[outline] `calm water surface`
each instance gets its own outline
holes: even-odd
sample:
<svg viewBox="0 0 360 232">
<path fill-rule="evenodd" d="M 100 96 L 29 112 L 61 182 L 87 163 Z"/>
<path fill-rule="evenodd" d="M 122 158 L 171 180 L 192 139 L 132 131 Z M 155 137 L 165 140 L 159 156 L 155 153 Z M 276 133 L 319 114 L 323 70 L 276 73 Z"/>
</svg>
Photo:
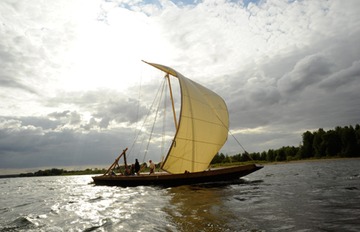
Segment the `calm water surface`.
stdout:
<svg viewBox="0 0 360 232">
<path fill-rule="evenodd" d="M 129 188 L 94 186 L 91 182 L 91 176 L 47 177 L 19 178 L 0 179 L 0 231 L 191 231 L 360 231 L 360 158 L 350 160 L 337 160 L 271 165 L 266 165 L 263 169 L 233 183 L 217 185 L 213 184 L 168 188 L 146 187 Z"/>
</svg>

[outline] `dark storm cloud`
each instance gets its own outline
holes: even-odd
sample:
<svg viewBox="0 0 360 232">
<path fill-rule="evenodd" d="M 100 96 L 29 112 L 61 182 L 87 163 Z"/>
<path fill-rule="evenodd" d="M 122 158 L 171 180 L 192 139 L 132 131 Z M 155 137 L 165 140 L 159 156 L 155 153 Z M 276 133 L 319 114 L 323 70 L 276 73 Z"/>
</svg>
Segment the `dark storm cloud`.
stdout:
<svg viewBox="0 0 360 232">
<path fill-rule="evenodd" d="M 334 73 L 327 78 L 323 80 L 320 84 L 320 87 L 326 89 L 327 91 L 331 91 L 341 87 L 351 85 L 352 83 L 356 84 L 357 81 L 360 76 L 360 60 L 356 61 L 354 61 L 354 62 L 350 67 L 346 68 Z"/>
<path fill-rule="evenodd" d="M 146 105 L 139 104 L 138 100 L 130 97 L 119 92 L 108 90 L 99 90 L 95 91 L 89 91 L 84 93 L 80 92 L 68 92 L 48 100 L 45 104 L 49 106 L 66 106 L 74 108 L 75 107 L 87 112 L 89 112 L 92 119 L 88 126 L 96 125 L 102 128 L 107 128 L 111 121 L 119 123 L 127 123 L 131 124 L 138 121 L 139 119 L 143 118 L 146 111 Z M 80 123 L 80 115 L 75 112 L 66 111 L 62 112 L 55 112 L 49 115 L 49 117 L 54 117 L 58 119 L 63 119 L 70 120 L 75 123 Z"/>
<path fill-rule="evenodd" d="M 48 117 L 40 116 L 41 117 L 30 116 L 28 117 L 18 117 L 17 120 L 22 123 L 20 124 L 26 127 L 28 126 L 32 126 L 36 128 L 42 128 L 43 130 L 54 129 L 61 125 L 61 122 L 56 120 L 52 120 Z M 10 119 L 10 117 L 5 117 L 5 119 Z"/>
<path fill-rule="evenodd" d="M 310 86 L 319 82 L 323 79 L 330 74 L 330 66 L 334 66 L 324 57 L 316 55 L 311 56 L 305 57 L 303 59 L 296 63 L 292 71 L 286 74 L 281 78 L 278 81 L 277 85 L 282 92 L 287 92 L 287 94 L 293 94 L 296 92 L 301 91 L 308 86 Z"/>
<path fill-rule="evenodd" d="M 0 128 L 0 168 L 15 168 L 59 166 L 67 166 L 71 165 L 76 166 L 86 165 L 101 166 L 110 162 L 116 157 L 120 150 L 125 148 L 130 142 L 124 134 L 128 134 L 128 131 L 123 131 L 101 132 L 93 131 L 90 133 L 82 133 L 75 130 L 47 131 L 43 131 L 39 128 L 35 129 L 25 127 L 17 130 L 12 130 Z"/>
</svg>

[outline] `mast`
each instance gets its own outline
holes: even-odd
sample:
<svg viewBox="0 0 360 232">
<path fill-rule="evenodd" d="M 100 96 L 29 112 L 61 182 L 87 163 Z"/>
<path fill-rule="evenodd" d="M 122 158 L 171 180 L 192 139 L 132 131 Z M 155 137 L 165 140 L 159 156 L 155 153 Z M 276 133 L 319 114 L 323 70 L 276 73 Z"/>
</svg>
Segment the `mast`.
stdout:
<svg viewBox="0 0 360 232">
<path fill-rule="evenodd" d="M 172 89 L 170 81 L 170 77 L 168 73 L 165 75 L 165 79 L 166 77 L 168 82 L 169 87 L 170 95 L 172 106 L 173 115 L 176 131 L 178 130 L 178 126 L 177 121 L 175 109 L 173 96 L 172 91 Z"/>
<path fill-rule="evenodd" d="M 118 163 L 121 157 L 124 156 L 125 164 L 126 173 L 127 171 L 126 154 L 126 152 L 128 149 L 127 147 L 115 160 L 114 162 L 108 169 L 104 174 L 105 175 L 110 175 L 114 168 L 119 167 L 119 163 Z"/>
<path fill-rule="evenodd" d="M 167 78 L 168 83 L 169 87 L 170 94 L 172 106 L 173 115 L 176 131 L 178 130 L 178 125 L 177 121 L 175 108 L 174 103 L 173 95 L 172 93 L 172 89 L 170 81 L 170 75 L 171 75 L 178 78 L 178 73 L 174 70 L 171 68 L 161 65 L 153 63 L 150 63 L 146 61 L 142 60 L 143 62 L 161 70 L 165 72 L 166 73 L 165 78 Z"/>
</svg>

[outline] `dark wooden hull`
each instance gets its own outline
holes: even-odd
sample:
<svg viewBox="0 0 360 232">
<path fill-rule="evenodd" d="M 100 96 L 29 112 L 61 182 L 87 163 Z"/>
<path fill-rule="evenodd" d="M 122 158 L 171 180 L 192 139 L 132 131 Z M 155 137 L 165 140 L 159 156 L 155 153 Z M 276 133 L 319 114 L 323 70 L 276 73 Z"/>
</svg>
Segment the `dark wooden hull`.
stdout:
<svg viewBox="0 0 360 232">
<path fill-rule="evenodd" d="M 92 177 L 96 185 L 120 186 L 124 187 L 143 186 L 157 186 L 170 187 L 175 186 L 197 184 L 211 182 L 229 181 L 238 179 L 243 176 L 245 176 L 262 168 L 262 166 L 258 166 L 254 164 L 245 165 L 211 170 L 200 172 L 178 174 L 158 173 L 150 175 L 142 174 L 139 176 L 126 176 L 120 175 L 114 176 L 108 175 L 96 176 Z"/>
</svg>

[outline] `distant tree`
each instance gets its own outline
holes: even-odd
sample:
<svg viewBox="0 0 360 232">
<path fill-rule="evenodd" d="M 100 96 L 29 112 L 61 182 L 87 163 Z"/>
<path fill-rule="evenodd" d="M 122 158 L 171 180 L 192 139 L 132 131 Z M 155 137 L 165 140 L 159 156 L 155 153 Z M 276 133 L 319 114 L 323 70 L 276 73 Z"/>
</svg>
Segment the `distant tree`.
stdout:
<svg viewBox="0 0 360 232">
<path fill-rule="evenodd" d="M 302 142 L 298 147 L 292 146 L 285 146 L 275 150 L 270 148 L 268 151 L 248 153 L 246 152 L 232 156 L 222 154 L 217 154 L 214 158 L 211 163 L 245 162 L 251 160 L 265 160 L 269 162 L 299 159 L 305 159 L 313 157 L 320 158 L 324 156 L 335 156 L 339 155 L 347 157 L 360 157 L 360 125 L 356 124 L 355 128 L 352 126 L 341 128 L 343 127 L 337 127 L 333 130 L 325 131 L 321 128 L 314 132 L 306 131 L 302 136 Z"/>
<path fill-rule="evenodd" d="M 222 163 L 224 163 L 225 159 L 225 156 L 222 152 L 221 154 L 217 153 L 211 162 L 211 164 Z"/>
<path fill-rule="evenodd" d="M 296 155 L 297 155 L 299 148 L 297 147 L 291 146 L 287 146 L 282 148 L 284 151 L 285 155 L 285 159 L 288 160 L 292 160 L 296 159 Z"/>
<path fill-rule="evenodd" d="M 300 158 L 306 158 L 313 157 L 314 153 L 313 144 L 314 135 L 311 132 L 307 131 L 303 134 L 303 144 L 301 148 Z"/>
<path fill-rule="evenodd" d="M 351 126 L 350 127 L 346 127 L 342 128 L 339 132 L 340 133 L 341 145 L 341 154 L 346 157 L 355 157 L 357 152 L 357 141 L 355 129 Z"/>
<path fill-rule="evenodd" d="M 213 158 L 211 162 L 211 164 L 214 164 L 218 163 L 219 159 L 219 153 L 217 153 Z"/>
<path fill-rule="evenodd" d="M 269 162 L 271 162 L 275 161 L 275 157 L 276 157 L 274 150 L 270 149 L 269 149 L 267 153 L 267 158 L 265 159 Z"/>
<path fill-rule="evenodd" d="M 341 141 L 339 136 L 334 130 L 330 130 L 323 135 L 323 141 L 325 145 L 326 149 L 325 154 L 326 152 L 326 156 L 335 156 L 341 153 Z"/>
<path fill-rule="evenodd" d="M 237 154 L 231 157 L 233 162 L 241 162 L 241 154 Z"/>
<path fill-rule="evenodd" d="M 225 155 L 225 157 L 223 161 L 221 162 L 226 163 L 231 163 L 232 159 L 227 155 Z"/>
<path fill-rule="evenodd" d="M 50 174 L 53 175 L 60 175 L 65 171 L 62 169 L 58 169 L 54 168 L 50 170 Z"/>
<path fill-rule="evenodd" d="M 360 157 L 360 126 L 358 123 L 355 127 L 355 131 L 356 143 L 356 150 L 355 155 L 356 157 Z"/>
<path fill-rule="evenodd" d="M 256 152 L 250 154 L 250 159 L 255 160 L 260 160 L 260 153 Z"/>
<path fill-rule="evenodd" d="M 263 151 L 260 156 L 260 160 L 265 161 L 267 158 L 267 152 L 265 151 Z"/>
<path fill-rule="evenodd" d="M 318 158 L 319 158 L 326 155 L 325 154 L 326 149 L 325 144 L 323 140 L 323 135 L 324 137 L 325 132 L 321 127 L 318 131 L 313 134 L 314 136 L 313 140 L 313 144 L 314 156 Z"/>
<path fill-rule="evenodd" d="M 278 161 L 284 161 L 286 160 L 285 149 L 283 146 L 282 148 L 281 148 L 276 151 L 276 155 L 275 160 Z"/>
</svg>

